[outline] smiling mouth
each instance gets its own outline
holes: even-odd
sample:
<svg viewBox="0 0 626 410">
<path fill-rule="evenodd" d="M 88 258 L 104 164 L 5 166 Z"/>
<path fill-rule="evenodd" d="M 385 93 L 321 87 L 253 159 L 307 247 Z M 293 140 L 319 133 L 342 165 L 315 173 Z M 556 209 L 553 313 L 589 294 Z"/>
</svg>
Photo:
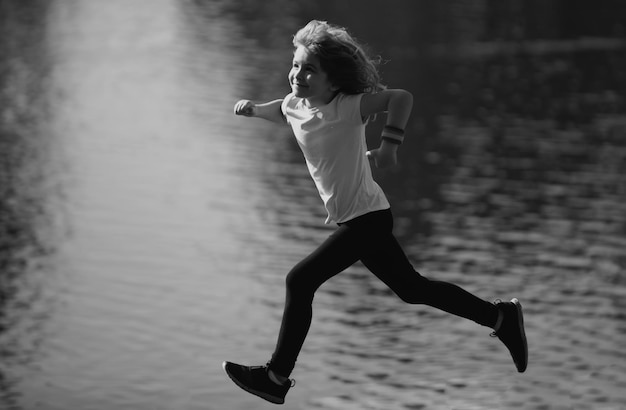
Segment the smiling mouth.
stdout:
<svg viewBox="0 0 626 410">
<path fill-rule="evenodd" d="M 301 88 L 307 88 L 309 87 L 303 84 L 297 83 L 293 83 L 293 85 Z"/>
</svg>

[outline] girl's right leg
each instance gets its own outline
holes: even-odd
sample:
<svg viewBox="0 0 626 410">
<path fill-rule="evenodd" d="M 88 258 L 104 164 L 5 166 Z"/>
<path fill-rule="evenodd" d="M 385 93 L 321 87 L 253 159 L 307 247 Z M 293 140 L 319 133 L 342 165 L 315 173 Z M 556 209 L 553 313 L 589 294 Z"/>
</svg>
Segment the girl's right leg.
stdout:
<svg viewBox="0 0 626 410">
<path fill-rule="evenodd" d="M 295 366 L 296 361 L 311 324 L 312 316 L 312 304 L 315 292 L 323 283 L 344 270 L 359 260 L 361 253 L 358 248 L 358 242 L 354 230 L 346 225 L 341 225 L 329 238 L 312 253 L 293 268 L 286 277 L 286 297 L 284 311 L 277 345 L 269 366 L 272 371 L 285 378 L 289 377 Z"/>
<path fill-rule="evenodd" d="M 293 369 L 311 323 L 312 315 L 312 303 L 314 294 L 321 284 L 351 265 L 359 259 L 359 253 L 354 245 L 358 236 L 348 225 L 342 225 L 316 250 L 292 269 L 286 279 L 287 289 L 285 307 L 276 349 L 270 362 L 265 366 L 245 366 L 230 362 L 223 362 L 224 369 L 233 382 L 246 391 L 277 404 L 282 404 L 291 385 L 290 380 L 281 380 L 280 376 L 287 379 Z"/>
</svg>

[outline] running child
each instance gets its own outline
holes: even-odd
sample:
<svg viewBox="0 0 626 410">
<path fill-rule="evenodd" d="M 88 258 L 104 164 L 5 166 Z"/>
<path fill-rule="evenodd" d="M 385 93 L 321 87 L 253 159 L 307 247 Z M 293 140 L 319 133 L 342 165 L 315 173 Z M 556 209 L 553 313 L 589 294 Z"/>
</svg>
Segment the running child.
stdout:
<svg viewBox="0 0 626 410">
<path fill-rule="evenodd" d="M 388 200 L 379 185 L 373 180 L 370 161 L 379 168 L 397 164 L 397 150 L 402 143 L 412 107 L 412 95 L 403 89 L 387 89 L 381 85 L 376 63 L 344 28 L 313 20 L 295 34 L 293 61 L 288 77 L 292 92 L 284 98 L 258 104 L 243 99 L 234 105 L 235 114 L 289 124 L 304 155 L 306 164 L 328 213 L 326 223 L 334 222 L 338 227 L 319 247 L 295 266 L 286 276 L 286 299 L 277 345 L 269 362 L 263 366 L 245 366 L 229 362 L 222 364 L 226 373 L 242 389 L 276 404 L 282 404 L 294 381 L 289 379 L 311 323 L 313 295 L 321 285 L 359 260 L 405 303 L 427 305 L 493 329 L 492 336 L 498 337 L 508 349 L 519 372 L 527 370 L 528 351 L 521 306 L 518 300 L 488 302 L 451 283 L 429 279 L 416 272 L 392 233 L 393 219 Z M 386 111 L 387 115 L 379 147 L 367 152 L 365 138 L 365 126 L 369 117 Z"/>
</svg>

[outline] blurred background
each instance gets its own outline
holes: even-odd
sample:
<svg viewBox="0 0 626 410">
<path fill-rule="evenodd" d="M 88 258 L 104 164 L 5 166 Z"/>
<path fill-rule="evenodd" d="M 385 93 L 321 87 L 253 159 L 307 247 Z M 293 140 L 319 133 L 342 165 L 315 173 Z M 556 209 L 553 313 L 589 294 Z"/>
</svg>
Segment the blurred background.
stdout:
<svg viewBox="0 0 626 410">
<path fill-rule="evenodd" d="M 222 373 L 222 360 L 263 365 L 273 351 L 282 312 L 285 273 L 333 231 L 323 223 L 325 212 L 288 127 L 232 115 L 233 103 L 242 98 L 264 101 L 287 95 L 293 33 L 314 17 L 344 26 L 386 62 L 380 69 L 388 87 L 409 89 L 415 97 L 415 107 L 396 169 L 373 171 L 391 201 L 396 219 L 395 233 L 420 273 L 456 283 L 486 299 L 518 297 L 524 305 L 531 357 L 527 373 L 518 375 L 504 347 L 484 328 L 426 307 L 405 305 L 359 264 L 325 284 L 316 295 L 313 326 L 293 375 L 298 383 L 287 396 L 287 409 L 626 409 L 626 204 L 626 3 L 616 0 L 295 1 L 291 0 L 0 0 L 0 408 L 10 410 L 178 410 L 267 409 L 274 407 L 237 389 Z M 384 120 L 369 125 L 368 144 L 376 146 Z"/>
</svg>

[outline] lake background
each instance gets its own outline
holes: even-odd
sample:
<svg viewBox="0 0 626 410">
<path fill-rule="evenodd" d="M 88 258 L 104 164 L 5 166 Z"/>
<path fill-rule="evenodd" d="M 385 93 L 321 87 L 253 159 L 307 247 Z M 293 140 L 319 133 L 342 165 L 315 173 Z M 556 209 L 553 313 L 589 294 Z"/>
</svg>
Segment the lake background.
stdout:
<svg viewBox="0 0 626 410">
<path fill-rule="evenodd" d="M 249 410 L 275 407 L 236 388 L 220 369 L 223 359 L 263 365 L 273 351 L 282 312 L 285 273 L 333 231 L 323 223 L 325 212 L 288 127 L 232 115 L 233 103 L 242 98 L 264 101 L 287 95 L 292 33 L 315 17 L 345 26 L 386 61 L 381 71 L 387 86 L 410 89 L 416 102 L 398 167 L 374 172 L 394 208 L 397 236 L 420 273 L 459 284 L 487 300 L 518 297 L 524 305 L 531 356 L 527 373 L 517 374 L 506 349 L 483 328 L 426 307 L 404 305 L 359 264 L 325 284 L 316 295 L 312 328 L 293 376 L 298 381 L 287 397 L 286 409 L 575 409 L 626 410 L 626 33 L 626 6 L 620 1 L 370 1 L 32 0 L 0 0 L 0 410 Z M 382 120 L 367 127 L 370 146 L 377 144 Z"/>
</svg>

